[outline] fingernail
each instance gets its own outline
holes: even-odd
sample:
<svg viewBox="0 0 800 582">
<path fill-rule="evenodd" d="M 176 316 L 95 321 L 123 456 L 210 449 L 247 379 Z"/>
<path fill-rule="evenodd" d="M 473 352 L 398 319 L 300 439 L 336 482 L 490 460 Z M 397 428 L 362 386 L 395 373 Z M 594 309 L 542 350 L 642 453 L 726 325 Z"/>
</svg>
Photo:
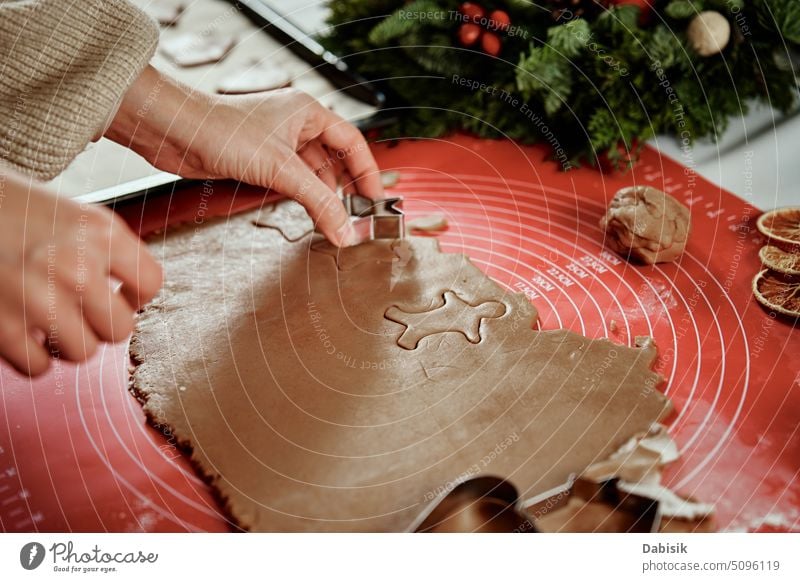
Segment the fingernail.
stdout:
<svg viewBox="0 0 800 582">
<path fill-rule="evenodd" d="M 348 221 L 336 232 L 340 247 L 346 247 L 353 246 L 359 243 L 358 236 L 351 223 Z"/>
</svg>

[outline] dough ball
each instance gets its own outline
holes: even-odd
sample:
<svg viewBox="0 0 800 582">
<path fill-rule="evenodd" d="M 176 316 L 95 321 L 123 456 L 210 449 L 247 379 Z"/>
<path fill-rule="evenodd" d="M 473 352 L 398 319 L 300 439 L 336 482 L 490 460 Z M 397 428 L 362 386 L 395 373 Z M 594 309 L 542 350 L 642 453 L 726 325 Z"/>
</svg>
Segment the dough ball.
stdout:
<svg viewBox="0 0 800 582">
<path fill-rule="evenodd" d="M 672 261 L 678 258 L 684 250 L 690 230 L 690 210 L 674 198 L 659 190 L 648 186 L 637 186 L 622 189 L 616 193 L 605 216 L 600 221 L 601 228 L 605 231 L 607 245 L 625 258 L 632 257 L 648 264 Z"/>
</svg>

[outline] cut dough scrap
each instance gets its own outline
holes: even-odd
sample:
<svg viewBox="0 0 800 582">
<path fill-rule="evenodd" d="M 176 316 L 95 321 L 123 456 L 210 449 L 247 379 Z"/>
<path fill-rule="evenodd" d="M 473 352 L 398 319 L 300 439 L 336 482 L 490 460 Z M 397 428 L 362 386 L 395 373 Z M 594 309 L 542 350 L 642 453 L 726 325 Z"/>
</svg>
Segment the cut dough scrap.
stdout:
<svg viewBox="0 0 800 582">
<path fill-rule="evenodd" d="M 606 459 L 593 464 L 580 476 L 584 479 L 598 484 L 615 478 L 617 490 L 623 495 L 630 493 L 659 502 L 658 521 L 655 525 L 657 530 L 663 532 L 701 532 L 714 531 L 714 506 L 680 496 L 662 484 L 662 473 L 665 467 L 679 458 L 678 448 L 663 425 L 656 423 L 646 432 L 633 437 Z M 615 505 L 588 497 L 581 497 L 573 491 L 565 503 L 560 503 L 566 494 L 563 490 L 533 505 L 537 527 L 544 532 L 625 532 L 636 526 L 641 527 L 641 522 L 631 522 L 630 506 Z"/>
<path fill-rule="evenodd" d="M 245 94 L 262 92 L 290 86 L 292 81 L 290 74 L 284 69 L 268 61 L 261 61 L 248 63 L 221 79 L 217 87 L 217 92 L 225 94 Z"/>
<path fill-rule="evenodd" d="M 298 241 L 314 230 L 314 224 L 302 205 L 292 200 L 286 200 L 264 207 L 253 222 L 256 226 L 272 228 L 280 232 L 288 242 Z"/>
<path fill-rule="evenodd" d="M 253 227 L 253 212 L 206 223 L 198 233 L 194 226 L 174 229 L 150 244 L 165 266 L 165 283 L 160 295 L 141 313 L 130 349 L 136 363 L 132 386 L 153 424 L 168 426 L 219 495 L 232 519 L 243 528 L 256 531 L 404 531 L 442 487 L 464 477 L 486 472 L 512 478 L 526 498 L 555 487 L 606 456 L 668 412 L 670 402 L 655 388 L 663 379 L 649 368 L 656 353 L 586 338 L 569 331 L 538 332 L 532 329 L 537 313 L 524 296 L 505 292 L 462 255 L 441 253 L 434 238 L 409 238 L 410 259 L 400 271 L 393 263 L 371 259 L 375 246 L 391 246 L 385 240 L 342 250 L 340 254 L 353 268 L 341 271 L 327 253 L 311 251 L 306 241 L 288 242 L 276 229 Z M 492 301 L 503 305 L 503 314 L 480 324 L 481 342 L 473 345 L 459 332 L 439 333 L 409 351 L 396 345 L 401 326 L 383 316 L 394 305 L 434 308 L 449 290 L 473 305 Z"/>
<path fill-rule="evenodd" d="M 215 63 L 224 59 L 237 43 L 235 38 L 215 30 L 208 30 L 199 33 L 189 32 L 162 40 L 160 44 L 160 50 L 178 65 L 184 67 L 191 67 Z"/>
<path fill-rule="evenodd" d="M 714 511 L 713 505 L 696 501 L 682 497 L 661 484 L 662 472 L 665 467 L 679 458 L 678 448 L 663 425 L 655 424 L 647 433 L 633 437 L 617 451 L 604 461 L 590 466 L 583 476 L 597 482 L 612 478 L 619 478 L 619 489 L 660 501 L 660 513 L 666 517 L 697 521 L 712 515 Z"/>
</svg>

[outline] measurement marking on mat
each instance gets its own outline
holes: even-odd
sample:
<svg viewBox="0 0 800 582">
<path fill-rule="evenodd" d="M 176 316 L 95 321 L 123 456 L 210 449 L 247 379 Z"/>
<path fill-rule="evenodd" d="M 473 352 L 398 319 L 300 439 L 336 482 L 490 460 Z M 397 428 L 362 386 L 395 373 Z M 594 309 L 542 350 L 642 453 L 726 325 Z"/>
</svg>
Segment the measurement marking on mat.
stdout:
<svg viewBox="0 0 800 582">
<path fill-rule="evenodd" d="M 691 207 L 695 204 L 703 200 L 703 196 L 692 197 L 691 199 L 686 201 L 686 204 Z"/>
<path fill-rule="evenodd" d="M 565 287 L 570 287 L 576 283 L 565 274 L 555 267 L 552 267 L 547 270 L 548 274 L 552 276 L 558 281 Z"/>
<path fill-rule="evenodd" d="M 585 267 L 590 269 L 600 274 L 608 272 L 608 269 L 597 259 L 589 255 L 584 255 L 578 259 L 581 264 Z"/>
<path fill-rule="evenodd" d="M 613 265 L 620 265 L 622 261 L 613 255 L 608 251 L 603 250 L 600 254 L 601 259 Z"/>
<path fill-rule="evenodd" d="M 576 276 L 581 279 L 585 279 L 590 277 L 589 273 L 584 270 L 579 264 L 575 263 L 570 263 L 566 265 L 566 269 L 571 272 Z"/>
<path fill-rule="evenodd" d="M 515 288 L 519 290 L 530 300 L 537 299 L 541 297 L 536 291 L 528 286 L 522 282 L 518 282 L 514 284 Z"/>
<path fill-rule="evenodd" d="M 544 279 L 541 275 L 536 275 L 531 278 L 531 282 L 538 287 L 547 292 L 555 291 L 556 287 Z"/>
</svg>

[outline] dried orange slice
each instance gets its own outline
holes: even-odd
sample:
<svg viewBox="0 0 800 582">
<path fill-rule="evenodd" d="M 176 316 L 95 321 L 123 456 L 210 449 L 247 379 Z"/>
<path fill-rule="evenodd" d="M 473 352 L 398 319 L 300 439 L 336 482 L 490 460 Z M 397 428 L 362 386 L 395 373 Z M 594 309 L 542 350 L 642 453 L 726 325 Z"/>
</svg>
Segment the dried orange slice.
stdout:
<svg viewBox="0 0 800 582">
<path fill-rule="evenodd" d="M 753 280 L 752 286 L 755 297 L 762 305 L 773 311 L 787 316 L 796 318 L 800 317 L 800 278 L 783 276 L 768 269 L 760 271 Z"/>
<path fill-rule="evenodd" d="M 759 256 L 764 266 L 772 270 L 785 275 L 796 276 L 800 275 L 800 249 L 796 252 L 787 252 L 776 246 L 767 245 L 761 248 L 759 252 Z"/>
<path fill-rule="evenodd" d="M 773 210 L 762 215 L 758 219 L 756 225 L 759 231 L 770 239 L 770 244 L 778 246 L 785 250 L 800 250 L 800 207 L 785 207 Z"/>
</svg>

